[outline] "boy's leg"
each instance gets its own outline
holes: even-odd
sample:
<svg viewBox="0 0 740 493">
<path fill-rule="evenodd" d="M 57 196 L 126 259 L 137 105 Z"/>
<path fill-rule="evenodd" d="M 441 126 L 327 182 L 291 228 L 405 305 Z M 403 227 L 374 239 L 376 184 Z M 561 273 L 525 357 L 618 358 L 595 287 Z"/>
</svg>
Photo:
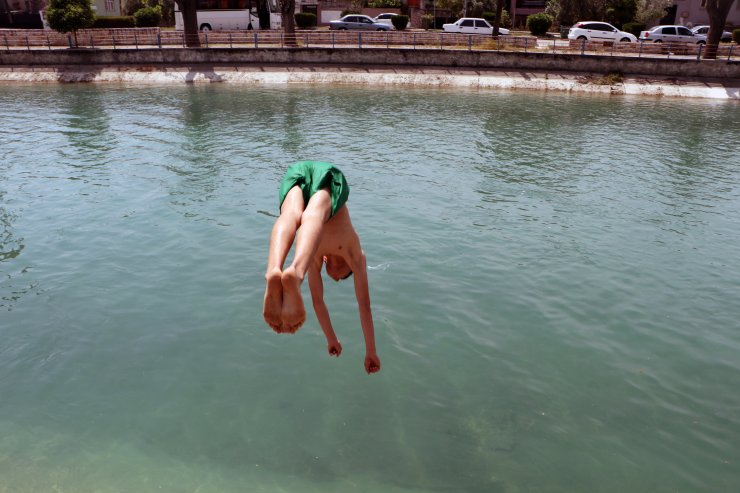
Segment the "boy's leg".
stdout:
<svg viewBox="0 0 740 493">
<path fill-rule="evenodd" d="M 300 289 L 303 279 L 320 243 L 324 224 L 329 220 L 331 213 L 331 197 L 328 189 L 322 189 L 312 196 L 301 216 L 300 223 L 300 231 L 296 243 L 296 251 L 292 264 L 282 272 L 282 280 L 283 306 L 282 311 L 283 331 L 294 332 L 304 323 L 306 315 Z"/>
<path fill-rule="evenodd" d="M 266 279 L 266 290 L 264 299 L 263 314 L 266 323 L 278 333 L 283 331 L 282 310 L 283 299 L 282 286 L 282 270 L 284 262 L 296 236 L 296 232 L 301 223 L 301 216 L 305 207 L 301 188 L 295 185 L 287 194 L 281 207 L 280 217 L 276 221 L 271 232 Z"/>
</svg>

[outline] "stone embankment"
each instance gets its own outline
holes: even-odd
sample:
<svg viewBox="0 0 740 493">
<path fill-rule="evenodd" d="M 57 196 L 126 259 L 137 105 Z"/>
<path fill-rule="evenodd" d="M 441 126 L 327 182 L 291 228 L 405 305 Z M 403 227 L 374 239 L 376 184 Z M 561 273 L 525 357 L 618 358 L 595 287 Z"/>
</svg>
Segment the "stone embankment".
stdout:
<svg viewBox="0 0 740 493">
<path fill-rule="evenodd" d="M 740 62 L 729 60 L 698 60 L 694 57 L 666 59 L 662 58 L 508 52 L 473 50 L 325 48 L 211 48 L 189 49 L 176 48 L 114 49 L 0 50 L 0 81 L 33 82 L 96 82 L 179 83 L 193 82 L 383 84 L 578 91 L 617 94 L 643 94 L 740 100 Z"/>
</svg>

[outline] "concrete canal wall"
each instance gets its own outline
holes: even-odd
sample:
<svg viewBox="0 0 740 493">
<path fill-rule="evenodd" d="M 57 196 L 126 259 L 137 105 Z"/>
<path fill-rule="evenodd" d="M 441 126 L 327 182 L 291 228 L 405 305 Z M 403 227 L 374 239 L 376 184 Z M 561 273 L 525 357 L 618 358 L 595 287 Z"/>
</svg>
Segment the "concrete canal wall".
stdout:
<svg viewBox="0 0 740 493">
<path fill-rule="evenodd" d="M 694 58 L 639 58 L 635 56 L 612 56 L 482 51 L 424 49 L 340 48 L 236 48 L 164 49 L 86 49 L 18 50 L 0 51 L 0 67 L 47 67 L 100 66 L 112 68 L 125 66 L 148 67 L 187 66 L 204 64 L 222 66 L 280 65 L 304 67 L 320 66 L 391 67 L 398 68 L 431 67 L 510 70 L 544 72 L 561 72 L 603 74 L 618 72 L 628 76 L 652 76 L 697 79 L 722 79 L 735 86 L 740 85 L 740 62 L 724 60 L 698 60 Z"/>
</svg>

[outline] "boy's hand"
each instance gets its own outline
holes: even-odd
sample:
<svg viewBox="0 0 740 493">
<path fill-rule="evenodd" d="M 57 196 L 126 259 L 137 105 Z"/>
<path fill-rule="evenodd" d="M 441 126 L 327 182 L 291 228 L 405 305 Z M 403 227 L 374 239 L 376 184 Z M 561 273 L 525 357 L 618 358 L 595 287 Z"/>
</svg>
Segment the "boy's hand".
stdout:
<svg viewBox="0 0 740 493">
<path fill-rule="evenodd" d="M 364 363 L 366 372 L 370 374 L 380 371 L 381 365 L 379 358 L 376 354 L 366 354 Z"/>
<path fill-rule="evenodd" d="M 331 356 L 334 356 L 339 357 L 341 354 L 342 350 L 342 346 L 339 341 L 335 339 L 333 342 L 329 342 L 328 347 L 328 351 Z"/>
</svg>

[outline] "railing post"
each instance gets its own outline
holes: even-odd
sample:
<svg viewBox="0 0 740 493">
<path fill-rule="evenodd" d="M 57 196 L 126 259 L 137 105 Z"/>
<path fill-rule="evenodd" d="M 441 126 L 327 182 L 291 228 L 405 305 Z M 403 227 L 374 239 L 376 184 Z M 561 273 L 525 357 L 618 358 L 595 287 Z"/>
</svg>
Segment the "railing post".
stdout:
<svg viewBox="0 0 740 493">
<path fill-rule="evenodd" d="M 700 60 L 701 58 L 701 56 L 702 50 L 704 46 L 703 44 L 699 44 L 698 47 L 697 60 Z"/>
<path fill-rule="evenodd" d="M 6 47 L 6 51 L 10 51 L 9 49 L 9 45 L 7 37 L 7 35 L 4 35 L 5 43 Z"/>
<path fill-rule="evenodd" d="M 115 34 L 113 34 L 112 37 L 112 43 L 114 51 L 116 49 Z"/>
<path fill-rule="evenodd" d="M 554 37 L 553 42 L 553 54 L 557 53 L 556 52 L 556 40 Z"/>
<path fill-rule="evenodd" d="M 285 47 L 284 46 L 284 42 L 283 33 L 280 34 L 280 38 L 281 48 Z"/>
<path fill-rule="evenodd" d="M 159 49 L 162 49 L 161 33 L 157 33 L 157 44 Z"/>
<path fill-rule="evenodd" d="M 471 51 L 472 49 L 472 35 L 469 35 L 468 38 L 468 51 Z"/>
<path fill-rule="evenodd" d="M 138 37 L 136 33 L 134 35 L 135 43 L 135 47 L 137 51 L 138 49 Z"/>
<path fill-rule="evenodd" d="M 70 34 L 67 35 L 68 44 L 70 49 L 73 48 L 72 35 Z"/>
<path fill-rule="evenodd" d="M 26 38 L 27 50 L 30 51 L 30 43 L 29 38 L 27 35 Z"/>
<path fill-rule="evenodd" d="M 442 36 L 440 33 L 439 42 L 439 49 L 442 50 L 443 48 L 443 41 Z"/>
<path fill-rule="evenodd" d="M 305 47 L 307 48 L 310 47 L 310 32 L 307 32 L 306 35 Z"/>
<path fill-rule="evenodd" d="M 501 37 L 499 35 L 497 38 L 497 51 L 500 52 L 501 41 Z"/>
<path fill-rule="evenodd" d="M 413 33 L 412 36 L 412 46 L 415 51 L 416 48 L 416 33 Z"/>
<path fill-rule="evenodd" d="M 389 32 L 386 31 L 386 49 L 390 48 L 389 47 L 389 36 L 390 36 Z"/>
<path fill-rule="evenodd" d="M 360 32 L 358 32 L 358 45 L 359 49 L 362 49 L 362 33 Z"/>
<path fill-rule="evenodd" d="M 638 53 L 638 59 L 639 57 L 640 59 L 643 46 L 643 40 L 640 40 L 640 43 Z"/>
<path fill-rule="evenodd" d="M 732 44 L 730 45 L 730 49 L 729 51 L 727 60 L 730 61 L 731 59 L 732 53 L 734 46 L 734 44 Z"/>
<path fill-rule="evenodd" d="M 255 31 L 253 35 L 254 35 L 254 47 L 257 48 L 258 48 L 258 35 L 256 31 Z"/>
<path fill-rule="evenodd" d="M 585 49 L 586 39 L 582 39 L 581 42 L 581 56 L 585 55 L 584 54 Z"/>
<path fill-rule="evenodd" d="M 46 39 L 47 37 L 47 43 L 49 51 L 51 51 L 51 46 L 49 37 L 47 34 Z"/>
<path fill-rule="evenodd" d="M 331 35 L 332 43 L 332 47 L 334 50 L 335 46 L 335 33 L 333 32 L 331 33 L 332 37 Z"/>
<path fill-rule="evenodd" d="M 94 43 L 94 39 L 92 35 L 90 35 L 90 44 L 93 49 L 95 47 Z"/>
<path fill-rule="evenodd" d="M 209 47 L 208 42 L 208 34 L 206 31 L 205 36 L 205 43 L 207 49 Z"/>
<path fill-rule="evenodd" d="M 525 53 L 527 53 L 528 45 L 528 37 L 525 37 Z"/>
<path fill-rule="evenodd" d="M 612 58 L 614 54 L 614 48 L 616 44 L 616 41 L 612 41 L 611 54 Z"/>
</svg>

